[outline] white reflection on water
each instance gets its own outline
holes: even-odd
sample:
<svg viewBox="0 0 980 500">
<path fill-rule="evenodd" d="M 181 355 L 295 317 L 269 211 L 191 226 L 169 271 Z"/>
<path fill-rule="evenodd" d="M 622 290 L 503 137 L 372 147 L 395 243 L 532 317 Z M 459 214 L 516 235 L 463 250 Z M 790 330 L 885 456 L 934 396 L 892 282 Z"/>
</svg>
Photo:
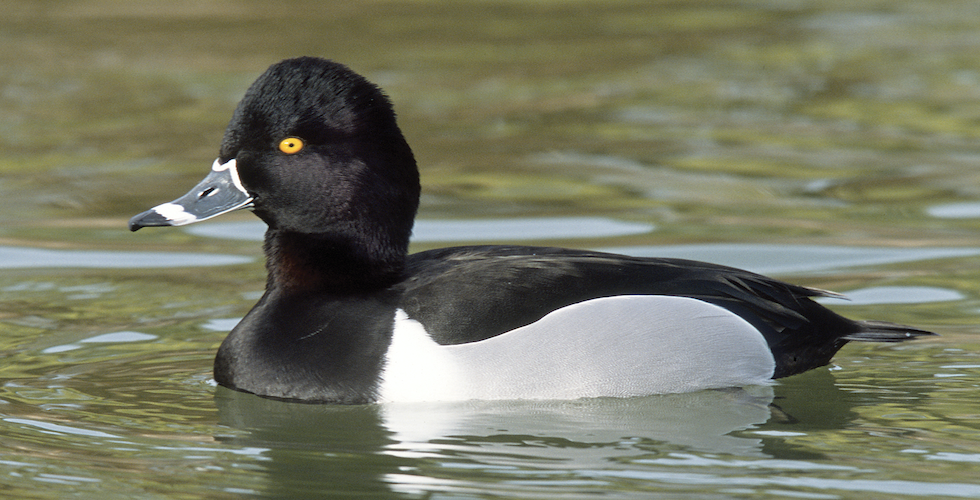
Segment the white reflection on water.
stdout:
<svg viewBox="0 0 980 500">
<path fill-rule="evenodd" d="M 78 349 L 84 347 L 79 344 L 90 343 L 119 343 L 140 342 L 158 339 L 156 335 L 133 331 L 121 331 L 110 333 L 102 334 L 80 340 L 75 343 L 58 345 L 46 348 L 42 350 L 43 353 L 48 354 L 64 352 Z"/>
<path fill-rule="evenodd" d="M 706 473 L 686 472 L 666 472 L 631 470 L 595 470 L 578 472 L 591 477 L 630 479 L 680 484 L 735 486 L 810 488 L 823 492 L 866 492 L 908 496 L 972 498 L 980 496 L 980 486 L 971 484 L 957 483 L 933 483 L 921 481 L 897 480 L 841 479 L 833 479 L 784 474 L 775 474 L 762 477 L 744 477 Z M 763 470 L 768 469 L 763 462 L 759 468 Z"/>
<path fill-rule="evenodd" d="M 858 289 L 845 292 L 846 299 L 830 298 L 817 299 L 824 304 L 847 305 L 901 304 L 912 304 L 942 302 L 961 300 L 966 299 L 965 295 L 957 291 L 936 287 L 914 286 L 882 286 Z"/>
<path fill-rule="evenodd" d="M 4 422 L 35 427 L 47 432 L 48 433 L 62 434 L 101 438 L 119 438 L 119 436 L 99 431 L 72 426 L 68 426 L 64 425 L 30 419 L 16 418 L 3 418 Z"/>
<path fill-rule="evenodd" d="M 771 387 L 750 387 L 742 389 L 720 390 L 624 399 L 599 398 L 564 401 L 483 401 L 416 403 L 384 403 L 381 407 L 385 427 L 392 433 L 393 442 L 383 452 L 400 458 L 438 460 L 442 470 L 472 469 L 476 475 L 491 472 L 509 477 L 507 483 L 530 486 L 527 469 L 520 466 L 520 457 L 530 461 L 553 461 L 562 463 L 560 479 L 542 478 L 548 471 L 536 470 L 533 475 L 543 482 L 532 486 L 603 486 L 605 482 L 586 477 L 571 478 L 572 471 L 605 468 L 611 461 L 630 460 L 646 453 L 643 443 L 664 442 L 714 454 L 764 458 L 761 439 L 732 435 L 736 431 L 750 429 L 769 420 L 774 393 Z M 463 492 L 471 485 L 458 479 L 422 473 L 388 473 L 384 479 L 396 493 L 418 495 L 436 491 Z M 476 463 L 469 459 L 473 453 L 481 458 Z"/>
<path fill-rule="evenodd" d="M 948 219 L 957 219 L 980 218 L 980 202 L 965 202 L 961 203 L 955 203 L 936 205 L 926 209 L 926 213 L 932 217 Z"/>
<path fill-rule="evenodd" d="M 610 219 L 589 217 L 557 217 L 551 218 L 500 219 L 496 220 L 419 220 L 413 232 L 413 241 L 424 242 L 478 241 L 490 239 L 517 240 L 589 238 L 597 238 L 643 234 L 653 231 L 655 227 L 650 224 L 619 221 Z"/>
<path fill-rule="evenodd" d="M 716 467 L 733 467 L 755 469 L 815 470 L 840 470 L 860 472 L 864 472 L 853 466 L 808 462 L 797 460 L 771 459 L 750 459 L 746 460 L 722 458 L 685 453 L 670 453 L 664 458 L 642 459 L 635 460 L 634 463 L 677 466 L 676 465 Z"/>
<path fill-rule="evenodd" d="M 627 222 L 597 217 L 553 217 L 549 218 L 527 218 L 472 220 L 417 220 L 413 230 L 412 242 L 419 243 L 512 240 L 531 240 L 597 238 L 643 234 L 653 231 L 656 226 L 646 223 Z M 260 221 L 213 223 L 187 227 L 185 231 L 198 236 L 239 240 L 262 241 L 266 225 Z"/>
<path fill-rule="evenodd" d="M 883 265 L 937 259 L 964 257 L 980 255 L 980 248 L 933 247 L 923 248 L 895 248 L 812 245 L 724 244 L 704 244 L 700 245 L 682 245 L 604 248 L 600 250 L 642 257 L 669 257 L 705 261 L 740 268 L 763 274 L 792 274 L 826 272 L 848 267 Z"/>
<path fill-rule="evenodd" d="M 607 459 L 605 446 L 637 437 L 671 443 L 714 453 L 760 454 L 761 442 L 755 439 L 730 435 L 734 431 L 748 429 L 768 421 L 774 396 L 772 387 L 760 386 L 725 390 L 714 390 L 623 399 L 608 398 L 544 401 L 478 401 L 456 402 L 388 403 L 381 405 L 384 422 L 396 442 L 388 447 L 387 452 L 395 456 L 416 457 L 445 450 L 447 440 L 462 436 L 469 436 L 458 444 L 463 446 L 465 441 L 479 440 L 485 452 L 496 446 L 510 454 L 522 453 L 506 441 L 495 444 L 491 436 L 537 436 L 542 439 L 565 440 L 569 443 L 592 444 L 581 449 L 593 449 L 597 454 L 585 453 L 579 460 L 601 462 Z M 550 451 L 535 446 L 526 453 L 539 458 Z M 555 449 L 555 454 L 567 458 L 567 450 Z M 486 443 L 477 436 L 489 439 Z"/>
<path fill-rule="evenodd" d="M 243 317 L 237 317 L 235 318 L 220 318 L 210 319 L 200 326 L 204 329 L 212 331 L 222 331 L 226 332 L 234 328 Z"/>
<path fill-rule="evenodd" d="M 242 264 L 252 262 L 252 258 L 242 256 L 214 254 L 168 252 L 138 252 L 87 250 L 62 250 L 0 246 L 0 269 L 31 268 L 97 268 L 101 269 L 194 267 Z"/>
<path fill-rule="evenodd" d="M 980 485 L 909 480 L 863 479 L 878 473 L 872 468 L 797 459 L 772 458 L 761 451 L 760 442 L 732 433 L 739 429 L 751 429 L 768 419 L 772 393 L 768 396 L 741 391 L 706 391 L 701 393 L 623 400 L 585 400 L 557 402 L 383 404 L 384 425 L 392 432 L 394 441 L 384 453 L 408 459 L 441 461 L 439 471 L 409 469 L 384 475 L 385 480 L 396 493 L 423 495 L 437 492 L 466 495 L 482 485 L 465 479 L 466 473 L 506 478 L 505 484 L 515 488 L 566 487 L 601 487 L 626 480 L 645 484 L 716 485 L 753 494 L 759 487 L 772 495 L 789 488 L 795 497 L 837 498 L 840 493 L 857 492 L 926 497 L 980 497 Z M 640 440 L 678 444 L 701 452 L 673 452 L 647 459 Z M 520 466 L 521 459 L 560 462 L 562 467 L 534 469 L 533 473 Z M 975 462 L 976 455 L 944 453 L 940 460 Z M 841 472 L 850 477 L 839 478 L 810 477 L 813 472 Z M 646 466 L 646 468 L 609 468 L 609 462 Z M 724 469 L 757 471 L 740 475 L 727 474 Z M 478 461 L 466 460 L 471 453 L 480 456 Z"/>
</svg>

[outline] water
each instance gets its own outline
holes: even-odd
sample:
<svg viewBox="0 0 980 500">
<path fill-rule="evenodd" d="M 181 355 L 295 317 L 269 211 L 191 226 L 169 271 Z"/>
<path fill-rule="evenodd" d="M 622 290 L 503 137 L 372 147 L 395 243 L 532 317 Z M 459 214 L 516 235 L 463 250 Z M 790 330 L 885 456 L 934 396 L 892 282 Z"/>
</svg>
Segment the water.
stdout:
<svg viewBox="0 0 980 500">
<path fill-rule="evenodd" d="M 980 62 L 980 10 L 974 2 L 766 2 L 360 2 L 69 2 L 12 0 L 0 9 L 0 270 L 0 492 L 8 498 L 592 498 L 980 498 L 980 295 L 980 168 Z M 631 399 L 332 407 L 268 401 L 214 387 L 210 371 L 216 345 L 262 293 L 264 272 L 255 219 L 241 213 L 183 229 L 126 231 L 127 217 L 183 193 L 207 172 L 231 111 L 248 84 L 272 61 L 301 54 L 324 55 L 349 64 L 387 89 L 422 167 L 423 197 L 414 250 L 459 243 L 509 242 L 557 245 L 709 260 L 777 275 L 793 282 L 847 293 L 851 300 L 825 302 L 845 315 L 909 323 L 940 332 L 942 337 L 898 345 L 849 345 L 827 366 L 773 386 Z"/>
</svg>

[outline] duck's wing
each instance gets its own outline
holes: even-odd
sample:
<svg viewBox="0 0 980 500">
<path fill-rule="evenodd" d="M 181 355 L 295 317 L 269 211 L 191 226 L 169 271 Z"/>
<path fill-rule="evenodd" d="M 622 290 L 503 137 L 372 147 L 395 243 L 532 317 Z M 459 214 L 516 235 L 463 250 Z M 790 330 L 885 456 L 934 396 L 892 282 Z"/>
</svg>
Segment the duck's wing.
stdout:
<svg viewBox="0 0 980 500">
<path fill-rule="evenodd" d="M 595 298 L 619 295 L 670 295 L 694 298 L 722 306 L 744 317 L 757 328 L 778 332 L 796 329 L 809 321 L 808 315 L 814 307 L 823 309 L 808 298 L 832 294 L 825 291 L 793 285 L 743 270 L 695 261 L 661 258 L 642 258 L 588 251 L 541 247 L 501 246 L 470 246 L 439 249 L 410 255 L 401 307 L 412 317 L 420 320 L 440 343 L 453 344 L 482 340 L 533 322 L 561 307 Z M 843 324 L 852 323 L 841 318 Z"/>
<path fill-rule="evenodd" d="M 814 302 L 810 298 L 839 295 L 832 292 L 790 284 L 740 269 L 684 259 L 643 258 L 596 252 L 556 248 L 511 246 L 471 246 L 447 248 L 413 254 L 409 258 L 400 307 L 412 318 L 421 322 L 436 342 L 443 344 L 458 344 L 480 341 L 535 322 L 554 310 L 590 299 L 620 295 L 667 295 L 693 298 L 720 306 L 740 316 L 759 330 L 767 340 L 777 361 L 777 378 L 825 364 L 849 340 L 897 341 L 931 333 L 899 325 L 880 322 L 860 322 L 847 319 Z"/>
</svg>

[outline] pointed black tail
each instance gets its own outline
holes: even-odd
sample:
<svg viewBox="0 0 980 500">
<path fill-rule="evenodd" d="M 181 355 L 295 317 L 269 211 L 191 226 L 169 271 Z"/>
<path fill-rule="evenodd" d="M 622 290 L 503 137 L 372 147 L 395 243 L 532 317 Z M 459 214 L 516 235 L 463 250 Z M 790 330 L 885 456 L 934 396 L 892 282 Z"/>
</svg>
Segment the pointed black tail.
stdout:
<svg viewBox="0 0 980 500">
<path fill-rule="evenodd" d="M 841 338 L 851 341 L 882 342 L 901 342 L 927 336 L 936 336 L 937 334 L 927 331 L 904 325 L 881 321 L 859 321 L 857 323 L 860 330 Z"/>
</svg>

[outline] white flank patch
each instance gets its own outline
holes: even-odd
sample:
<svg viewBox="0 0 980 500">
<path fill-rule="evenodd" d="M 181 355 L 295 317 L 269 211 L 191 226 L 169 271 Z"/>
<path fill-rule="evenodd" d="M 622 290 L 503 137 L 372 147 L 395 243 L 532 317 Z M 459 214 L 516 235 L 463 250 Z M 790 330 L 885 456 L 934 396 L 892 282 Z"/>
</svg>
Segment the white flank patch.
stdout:
<svg viewBox="0 0 980 500">
<path fill-rule="evenodd" d="M 590 300 L 554 311 L 537 322 L 484 341 L 443 347 L 432 341 L 421 324 L 401 310 L 397 311 L 392 343 L 388 351 L 381 389 L 381 401 L 439 401 L 481 399 L 573 399 L 585 397 L 625 397 L 697 391 L 704 389 L 769 384 L 776 365 L 764 337 L 744 319 L 722 308 L 693 298 L 631 295 Z"/>
<path fill-rule="evenodd" d="M 462 370 L 451 353 L 450 346 L 442 346 L 433 341 L 421 323 L 409 318 L 401 308 L 396 311 L 392 341 L 386 354 L 385 368 L 382 374 L 381 401 L 436 401 L 469 399 L 464 396 L 466 387 L 461 385 L 459 376 Z"/>
<path fill-rule="evenodd" d="M 151 209 L 166 219 L 174 226 L 179 226 L 189 224 L 197 221 L 199 219 L 194 215 L 185 211 L 184 207 L 173 203 L 164 203 Z"/>
</svg>

